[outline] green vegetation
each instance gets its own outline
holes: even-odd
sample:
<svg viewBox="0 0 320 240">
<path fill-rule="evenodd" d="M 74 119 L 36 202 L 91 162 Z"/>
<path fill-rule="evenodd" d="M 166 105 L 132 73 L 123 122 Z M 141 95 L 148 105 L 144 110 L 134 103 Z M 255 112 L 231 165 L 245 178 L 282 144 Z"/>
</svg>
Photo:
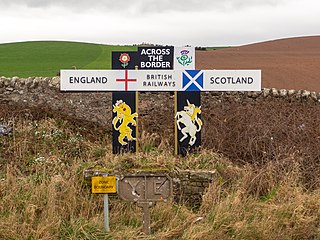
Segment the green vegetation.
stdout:
<svg viewBox="0 0 320 240">
<path fill-rule="evenodd" d="M 25 42 L 0 44 L 0 76 L 11 77 L 17 76 L 20 77 L 34 77 L 38 76 L 47 77 L 52 77 L 57 75 L 61 69 L 111 69 L 111 51 L 135 51 L 138 46 L 120 46 L 74 42 L 52 41 L 35 41 L 33 42 Z M 228 47 L 197 47 L 196 50 L 216 50 Z"/>
<path fill-rule="evenodd" d="M 136 50 L 135 46 L 116 46 L 97 44 L 70 42 L 48 41 L 46 42 L 24 42 L 18 43 L 0 44 L 0 76 L 11 77 L 15 76 L 22 77 L 38 76 L 49 77 L 56 76 L 60 69 L 70 69 L 74 68 L 81 69 L 111 69 L 111 51 L 122 51 L 120 50 L 130 51 Z"/>
<path fill-rule="evenodd" d="M 223 46 L 221 47 L 206 47 L 206 50 L 219 50 L 227 48 L 230 48 L 230 46 Z"/>
<path fill-rule="evenodd" d="M 230 48 L 230 46 L 213 47 L 204 47 L 198 46 L 200 47 L 196 47 L 194 48 L 198 51 L 205 51 L 218 50 L 228 48 Z"/>
</svg>

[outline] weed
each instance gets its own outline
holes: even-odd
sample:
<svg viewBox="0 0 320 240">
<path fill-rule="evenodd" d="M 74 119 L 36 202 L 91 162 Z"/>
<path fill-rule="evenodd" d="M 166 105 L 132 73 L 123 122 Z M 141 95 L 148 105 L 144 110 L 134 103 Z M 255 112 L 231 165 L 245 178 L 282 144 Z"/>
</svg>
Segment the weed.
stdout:
<svg viewBox="0 0 320 240">
<path fill-rule="evenodd" d="M 285 134 L 275 126 L 266 124 L 260 117 L 250 113 L 242 114 L 239 110 L 229 110 L 236 114 L 220 126 L 220 130 L 214 130 L 218 135 L 206 140 L 208 145 L 219 152 L 206 149 L 200 153 L 190 154 L 185 158 L 179 158 L 172 155 L 169 144 L 157 135 L 144 133 L 144 138 L 140 145 L 140 150 L 144 150 L 135 155 L 124 154 L 116 156 L 112 155 L 110 141 L 106 141 L 105 136 L 96 136 L 85 130 L 76 128 L 66 120 L 49 118 L 35 119 L 13 117 L 9 120 L 14 123 L 13 135 L 0 139 L 0 239 L 158 239 L 306 239 L 319 239 L 320 213 L 320 193 L 317 181 L 319 169 L 316 146 L 319 142 L 313 137 L 314 144 L 303 134 L 299 140 L 295 135 L 300 129 Z M 84 169 L 95 164 L 100 164 L 111 170 L 125 171 L 134 168 L 165 169 L 198 169 L 215 170 L 218 174 L 217 179 L 213 181 L 202 198 L 202 203 L 199 209 L 191 209 L 173 202 L 161 203 L 150 209 L 152 234 L 146 237 L 142 232 L 142 210 L 133 203 L 124 202 L 116 197 L 110 197 L 110 221 L 111 233 L 106 233 L 103 229 L 103 199 L 101 195 L 94 195 L 82 183 Z M 317 127 L 317 121 L 308 110 L 303 130 L 312 136 L 318 133 L 318 128 L 308 128 L 312 122 Z M 300 115 L 295 111 L 289 116 L 293 117 L 291 127 L 301 122 Z M 244 119 L 251 127 L 243 128 Z M 267 118 L 272 122 L 273 116 L 267 114 Z M 231 142 L 231 138 L 236 139 L 238 145 Z M 285 128 L 284 124 L 277 122 L 280 126 Z M 275 102 L 272 107 L 278 107 Z M 269 140 L 273 135 L 274 141 Z"/>
</svg>

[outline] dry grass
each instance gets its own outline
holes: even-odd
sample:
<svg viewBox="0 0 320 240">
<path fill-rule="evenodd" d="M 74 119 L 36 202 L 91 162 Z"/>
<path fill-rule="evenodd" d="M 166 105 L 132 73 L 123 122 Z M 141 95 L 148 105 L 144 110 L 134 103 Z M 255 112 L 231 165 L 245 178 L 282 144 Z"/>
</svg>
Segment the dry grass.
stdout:
<svg viewBox="0 0 320 240">
<path fill-rule="evenodd" d="M 115 156 L 111 155 L 111 141 L 108 136 L 84 127 L 72 125 L 69 121 L 47 117 L 36 119 L 31 117 L 7 116 L 3 119 L 15 128 L 12 136 L 0 138 L 0 239 L 30 240 L 37 239 L 188 239 L 320 239 L 320 189 L 314 186 L 307 188 L 306 179 L 314 179 L 319 169 L 315 168 L 313 173 L 305 171 L 305 163 L 300 152 L 290 151 L 272 157 L 272 161 L 262 161 L 256 164 L 251 162 L 245 164 L 234 161 L 226 154 L 213 152 L 209 149 L 199 154 L 191 155 L 184 159 L 175 158 L 168 143 L 156 134 L 142 133 L 140 148 L 141 152 L 135 156 L 129 155 Z M 151 209 L 152 235 L 146 237 L 142 232 L 142 211 L 135 204 L 124 202 L 116 197 L 110 198 L 110 234 L 103 231 L 103 196 L 91 194 L 89 189 L 82 184 L 82 171 L 87 167 L 97 163 L 113 169 L 124 169 L 132 167 L 157 167 L 218 170 L 220 177 L 209 188 L 205 194 L 200 209 L 196 211 L 172 202 L 168 203 L 160 203 Z M 241 148 L 234 150 L 239 153 L 245 151 Z M 317 166 L 315 162 L 309 162 L 310 166 Z M 313 146 L 307 148 L 312 150 Z"/>
</svg>

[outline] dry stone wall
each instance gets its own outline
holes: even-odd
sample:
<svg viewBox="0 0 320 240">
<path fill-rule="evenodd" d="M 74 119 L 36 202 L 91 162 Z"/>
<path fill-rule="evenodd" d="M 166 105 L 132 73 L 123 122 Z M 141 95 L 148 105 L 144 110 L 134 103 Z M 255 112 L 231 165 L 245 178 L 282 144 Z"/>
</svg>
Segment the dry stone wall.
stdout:
<svg viewBox="0 0 320 240">
<path fill-rule="evenodd" d="M 172 177 L 173 183 L 173 197 L 175 202 L 181 203 L 192 206 L 199 206 L 202 201 L 202 197 L 206 190 L 213 181 L 218 179 L 219 174 L 215 171 L 204 171 L 196 170 L 198 171 L 190 170 L 180 170 L 178 171 L 173 171 L 168 174 Z"/>
<path fill-rule="evenodd" d="M 13 95 L 17 94 L 22 95 L 27 92 L 34 92 L 34 90 L 40 90 L 44 91 L 49 90 L 54 90 L 60 92 L 60 77 L 52 77 L 54 78 L 46 77 L 34 77 L 24 78 L 14 77 L 12 78 L 0 77 L 0 95 Z M 294 97 L 298 99 L 308 99 L 318 101 L 320 102 L 320 92 L 309 91 L 305 90 L 293 90 L 269 88 L 263 88 L 261 92 L 216 92 L 216 95 L 227 94 L 227 95 L 243 97 L 243 96 L 248 97 L 254 98 L 263 97 L 278 97 L 287 98 Z"/>
</svg>

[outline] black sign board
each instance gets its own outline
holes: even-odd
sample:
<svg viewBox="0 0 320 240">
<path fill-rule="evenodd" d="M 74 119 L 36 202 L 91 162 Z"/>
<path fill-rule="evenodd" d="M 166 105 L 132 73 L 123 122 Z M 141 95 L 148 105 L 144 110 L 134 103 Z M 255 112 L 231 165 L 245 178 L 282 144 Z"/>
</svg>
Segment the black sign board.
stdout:
<svg viewBox="0 0 320 240">
<path fill-rule="evenodd" d="M 203 124 L 201 120 L 201 91 L 184 91 L 182 92 L 176 92 L 175 97 L 176 114 L 175 117 L 175 153 L 184 156 L 188 153 L 192 152 L 198 149 L 201 145 L 201 130 Z"/>
<path fill-rule="evenodd" d="M 136 152 L 137 148 L 137 123 L 138 125 L 137 119 L 138 117 L 136 99 L 137 95 L 136 92 L 132 92 L 128 91 L 129 92 L 113 92 L 112 99 L 112 108 L 113 110 L 112 114 L 113 136 L 113 154 L 119 154 L 125 152 Z"/>
<path fill-rule="evenodd" d="M 138 133 L 137 122 L 138 115 L 137 104 L 138 93 L 134 91 L 118 91 L 112 93 L 112 118 L 113 140 L 113 154 L 118 154 L 126 152 L 131 152 L 133 153 L 137 151 L 137 137 Z M 112 52 L 112 69 L 136 69 L 138 65 L 138 57 L 137 52 Z"/>
<path fill-rule="evenodd" d="M 201 112 L 200 92 L 194 91 L 176 92 L 176 114 L 175 118 L 176 128 L 176 154 L 184 155 L 200 147 L 201 143 L 201 132 L 202 123 L 200 114 Z M 137 148 L 137 119 L 138 115 L 137 110 L 137 92 L 124 91 L 126 92 L 113 92 L 112 96 L 113 100 L 113 153 L 118 154 L 122 152 L 136 152 Z M 138 47 L 138 52 L 112 52 L 112 69 L 119 69 L 160 70 L 170 70 L 174 69 L 174 47 L 170 46 L 153 46 L 149 47 Z M 122 111 L 127 111 L 126 116 Z M 122 119 L 125 115 L 126 119 Z"/>
<path fill-rule="evenodd" d="M 137 69 L 139 65 L 139 61 L 138 52 L 132 52 L 134 51 L 126 52 L 120 52 L 116 51 L 118 52 L 112 52 L 112 69 Z"/>
<path fill-rule="evenodd" d="M 161 69 L 165 70 L 166 69 L 168 70 L 173 69 L 173 65 L 174 47 L 172 46 L 163 47 L 161 46 L 158 46 L 154 47 L 138 47 L 139 65 L 139 69 L 143 70 L 144 69 L 149 69 L 147 70 L 155 69 L 153 70 Z"/>
</svg>

